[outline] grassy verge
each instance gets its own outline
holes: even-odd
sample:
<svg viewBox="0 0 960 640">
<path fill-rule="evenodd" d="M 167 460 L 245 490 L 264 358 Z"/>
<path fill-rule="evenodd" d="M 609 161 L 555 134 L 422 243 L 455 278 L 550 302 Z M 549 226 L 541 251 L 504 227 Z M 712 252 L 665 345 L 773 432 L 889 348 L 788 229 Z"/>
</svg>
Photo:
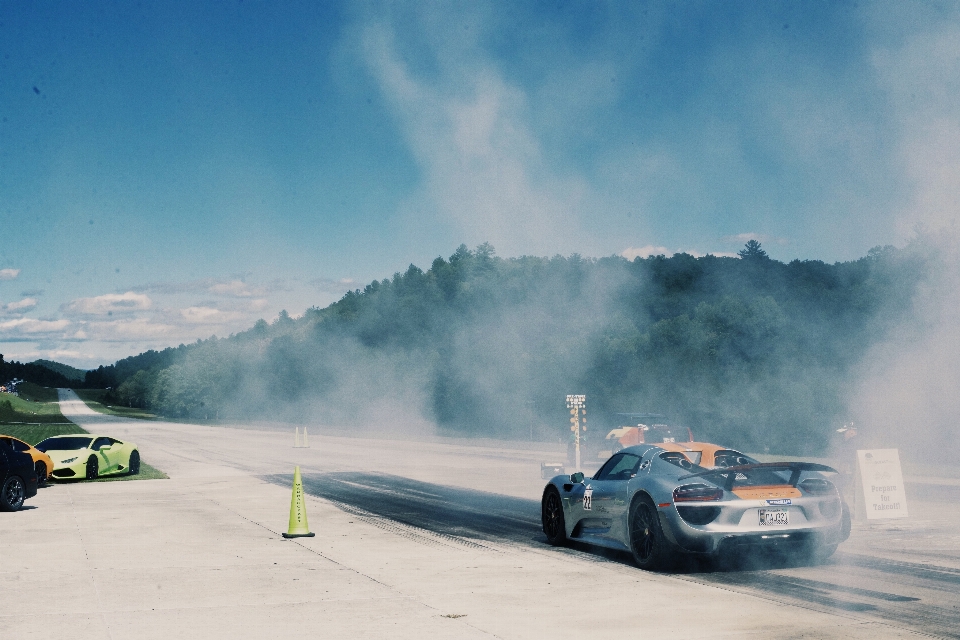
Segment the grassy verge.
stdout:
<svg viewBox="0 0 960 640">
<path fill-rule="evenodd" d="M 160 417 L 146 410 L 137 408 L 131 408 L 108 404 L 104 402 L 104 397 L 107 393 L 107 390 L 93 389 L 74 389 L 75 393 L 79 396 L 90 409 L 102 414 L 130 418 L 149 420 L 158 420 Z"/>
<path fill-rule="evenodd" d="M 28 424 L 8 424 L 0 423 L 0 433 L 17 438 L 30 444 L 35 445 L 45 439 L 51 437 L 59 435 L 76 434 L 87 433 L 84 429 L 73 423 L 53 424 L 42 424 L 38 425 Z"/>
<path fill-rule="evenodd" d="M 69 421 L 61 414 L 58 402 L 40 401 L 32 400 L 28 394 L 22 393 L 20 397 L 7 393 L 0 393 L 0 424 L 13 423 L 65 423 Z"/>
<path fill-rule="evenodd" d="M 28 382 L 23 382 L 18 385 L 18 392 L 21 398 L 34 402 L 41 403 L 57 403 L 59 399 L 57 389 L 53 388 L 44 387 Z"/>
</svg>

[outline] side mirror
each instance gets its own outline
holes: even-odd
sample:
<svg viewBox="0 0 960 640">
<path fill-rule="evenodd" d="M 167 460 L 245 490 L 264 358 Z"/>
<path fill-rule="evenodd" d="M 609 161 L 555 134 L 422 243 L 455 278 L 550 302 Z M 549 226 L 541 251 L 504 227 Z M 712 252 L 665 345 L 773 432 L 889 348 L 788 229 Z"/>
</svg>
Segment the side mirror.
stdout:
<svg viewBox="0 0 960 640">
<path fill-rule="evenodd" d="M 584 479 L 584 474 L 581 472 L 576 472 L 571 474 L 570 478 L 571 482 L 575 484 L 582 483 Z"/>
</svg>

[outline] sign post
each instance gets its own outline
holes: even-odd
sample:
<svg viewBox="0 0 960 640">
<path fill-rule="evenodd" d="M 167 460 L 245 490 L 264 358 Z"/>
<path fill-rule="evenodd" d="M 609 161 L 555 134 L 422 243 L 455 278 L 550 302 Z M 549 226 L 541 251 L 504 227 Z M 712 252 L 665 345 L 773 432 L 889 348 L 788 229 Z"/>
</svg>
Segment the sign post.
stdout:
<svg viewBox="0 0 960 640">
<path fill-rule="evenodd" d="M 580 449 L 581 435 L 581 430 L 586 432 L 586 404 L 585 395 L 566 395 L 566 405 L 570 412 L 571 416 L 570 421 L 571 425 L 571 429 L 574 433 L 575 455 L 575 464 L 577 472 L 581 471 L 581 453 Z M 581 411 L 583 416 L 582 425 L 581 422 Z"/>
<path fill-rule="evenodd" d="M 909 517 L 898 449 L 882 449 L 880 450 L 857 450 L 857 456 L 866 516 L 868 520 Z"/>
</svg>

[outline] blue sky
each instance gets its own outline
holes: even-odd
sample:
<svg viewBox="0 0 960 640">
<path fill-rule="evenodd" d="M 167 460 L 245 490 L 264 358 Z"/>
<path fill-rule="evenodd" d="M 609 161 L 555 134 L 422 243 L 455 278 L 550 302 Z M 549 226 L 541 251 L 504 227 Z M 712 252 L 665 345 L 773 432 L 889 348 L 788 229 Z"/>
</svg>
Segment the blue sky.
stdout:
<svg viewBox="0 0 960 640">
<path fill-rule="evenodd" d="M 492 242 L 500 255 L 732 253 L 754 237 L 777 259 L 854 260 L 875 245 L 904 244 L 919 225 L 932 228 L 953 224 L 960 199 L 960 17 L 951 3 L 719 2 L 253 2 L 0 2 L 0 351 L 9 359 L 51 358 L 86 368 L 144 351 L 242 330 L 287 308 L 292 315 L 335 301 L 344 291 L 452 253 L 460 243 Z"/>
</svg>

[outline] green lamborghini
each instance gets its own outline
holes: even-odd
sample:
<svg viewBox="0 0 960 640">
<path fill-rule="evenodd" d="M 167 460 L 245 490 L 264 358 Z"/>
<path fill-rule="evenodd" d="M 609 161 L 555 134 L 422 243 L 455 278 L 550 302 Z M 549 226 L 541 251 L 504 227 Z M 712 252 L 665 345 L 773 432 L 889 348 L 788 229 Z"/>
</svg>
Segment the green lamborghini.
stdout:
<svg viewBox="0 0 960 640">
<path fill-rule="evenodd" d="M 92 479 L 102 476 L 125 474 L 136 475 L 140 469 L 140 456 L 135 443 L 125 443 L 110 437 L 91 434 L 75 434 L 50 437 L 36 445 L 37 449 L 49 455 L 54 465 L 50 477 L 54 479 Z"/>
</svg>

